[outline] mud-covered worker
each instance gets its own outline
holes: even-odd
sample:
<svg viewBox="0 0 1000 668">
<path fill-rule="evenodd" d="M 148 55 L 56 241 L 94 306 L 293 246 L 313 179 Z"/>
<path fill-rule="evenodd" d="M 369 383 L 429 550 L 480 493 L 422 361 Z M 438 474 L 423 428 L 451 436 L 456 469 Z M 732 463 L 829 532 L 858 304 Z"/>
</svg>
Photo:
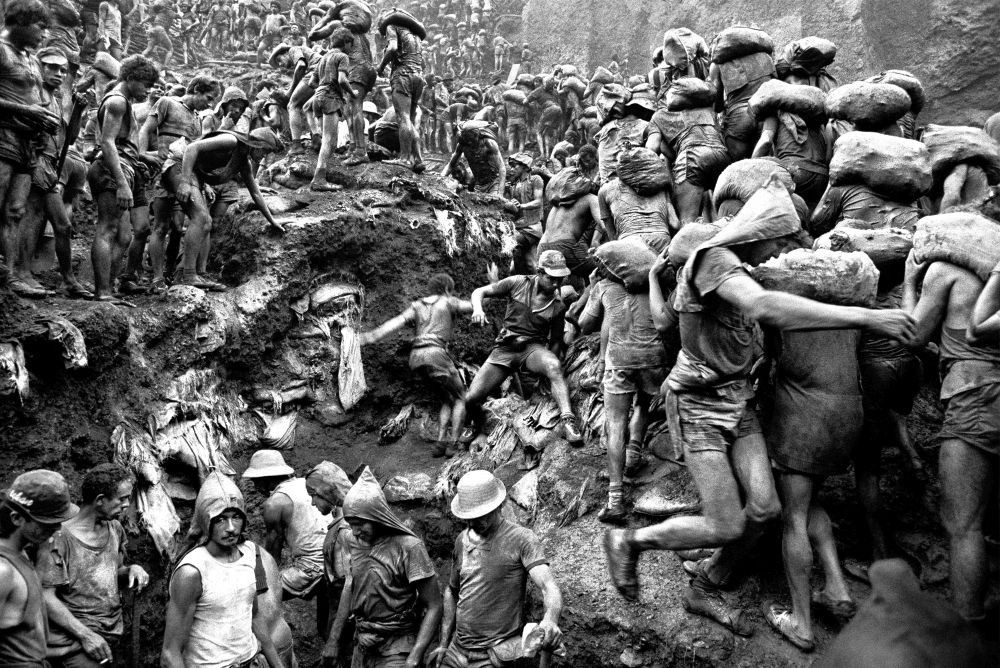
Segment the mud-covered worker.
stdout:
<svg viewBox="0 0 1000 668">
<path fill-rule="evenodd" d="M 460 316 L 473 313 L 472 303 L 454 296 L 455 282 L 448 274 L 436 274 L 429 280 L 427 288 L 429 295 L 412 302 L 406 310 L 375 329 L 359 335 L 359 344 L 364 345 L 377 342 L 408 326 L 416 327 L 416 335 L 412 343 L 409 363 L 411 371 L 426 382 L 441 401 L 437 443 L 432 453 L 436 457 L 450 455 L 449 446 L 460 439 L 461 418 L 464 413 L 463 399 L 466 389 L 461 375 L 447 347 L 454 337 L 455 320 Z M 448 431 L 449 424 L 451 428 L 450 438 Z"/>
<path fill-rule="evenodd" d="M 516 216 L 517 244 L 514 251 L 512 262 L 513 274 L 529 274 L 535 271 L 535 251 L 543 233 L 542 220 L 544 197 L 544 185 L 541 176 L 531 173 L 532 157 L 524 153 L 515 153 L 508 160 L 507 183 L 506 187 L 509 198 L 505 203 L 504 208 Z"/>
<path fill-rule="evenodd" d="M 43 297 L 49 294 L 30 274 L 30 264 L 19 271 L 15 266 L 19 253 L 21 220 L 24 216 L 37 154 L 45 136 L 59 132 L 60 120 L 56 115 L 40 105 L 42 77 L 38 63 L 32 52 L 41 43 L 51 19 L 48 9 L 38 0 L 12 0 L 6 4 L 4 19 L 5 33 L 0 42 L 0 247 L 12 279 L 10 288 L 25 297 Z"/>
<path fill-rule="evenodd" d="M 55 249 L 64 289 L 69 297 L 91 299 L 92 293 L 77 280 L 73 271 L 71 249 L 72 222 L 70 218 L 72 203 L 85 184 L 87 166 L 77 150 L 68 151 L 60 173 L 57 169 L 60 152 L 65 141 L 74 144 L 76 137 L 67 135 L 67 127 L 65 122 L 62 84 L 68 72 L 69 60 L 57 47 L 44 47 L 36 54 L 42 70 L 42 105 L 60 118 L 60 130 L 54 134 L 41 136 L 43 143 L 37 154 L 37 161 L 32 177 L 32 185 L 23 222 L 18 266 L 23 275 L 30 276 L 30 266 L 47 221 L 51 221 L 55 237 Z M 74 134 L 80 129 L 77 123 Z"/>
<path fill-rule="evenodd" d="M 218 130 L 229 130 L 245 134 L 249 132 L 251 121 L 249 110 L 249 99 L 246 94 L 241 88 L 234 86 L 229 86 L 224 91 L 219 103 L 214 110 L 207 109 L 200 114 L 202 137 Z"/>
<path fill-rule="evenodd" d="M 506 118 L 506 125 L 505 129 L 508 141 L 508 153 L 524 152 L 527 139 L 527 110 L 524 104 L 520 102 L 509 100 L 503 101 Z"/>
<path fill-rule="evenodd" d="M 51 667 L 96 668 L 102 664 L 119 665 L 122 659 L 119 649 L 124 628 L 121 595 L 123 589 L 143 590 L 149 581 L 149 576 L 140 565 L 127 565 L 125 531 L 119 519 L 130 505 L 133 491 L 133 479 L 129 472 L 117 464 L 109 463 L 96 466 L 85 474 L 81 487 L 81 504 L 79 514 L 62 524 L 62 529 L 49 541 L 39 547 L 36 566 L 43 588 L 49 622 L 48 650 Z"/>
<path fill-rule="evenodd" d="M 706 564 L 700 564 L 685 597 L 685 609 L 711 618 L 740 635 L 752 634 L 752 626 L 743 611 L 728 604 L 719 591 L 735 564 L 759 536 L 766 523 L 781 512 L 765 443 L 754 411 L 749 407 L 753 392 L 749 378 L 755 355 L 752 343 L 757 322 L 783 330 L 866 328 L 910 342 L 914 335 L 913 320 L 903 312 L 827 305 L 786 293 L 765 290 L 751 278 L 742 263 L 756 265 L 776 255 L 801 229 L 790 195 L 773 175 L 765 192 L 758 192 L 775 214 L 766 219 L 733 219 L 715 238 L 698 248 L 679 276 L 674 305 L 678 312 L 682 349 L 667 379 L 666 411 L 675 450 L 682 451 L 703 503 L 702 515 L 672 518 L 645 529 L 608 531 L 604 540 L 612 581 L 621 594 L 631 601 L 638 598 L 637 562 L 641 551 L 656 549 L 678 550 L 721 546 Z"/>
<path fill-rule="evenodd" d="M 599 158 L 599 171 L 601 185 L 617 175 L 618 154 L 628 146 L 646 146 L 651 125 L 646 121 L 639 116 L 645 115 L 648 119 L 653 112 L 650 100 L 644 96 L 639 96 L 632 105 L 630 92 L 619 84 L 610 84 L 604 86 L 599 96 L 599 103 L 603 105 L 604 121 L 599 131 L 592 138 L 597 147 Z"/>
<path fill-rule="evenodd" d="M 962 163 L 955 166 L 944 179 L 941 187 L 943 191 L 937 210 L 943 213 L 957 207 L 971 207 L 978 208 L 995 196 L 989 184 L 986 173 L 982 167 L 974 164 Z"/>
<path fill-rule="evenodd" d="M 586 307 L 579 321 L 581 332 L 588 333 L 600 328 L 602 332 L 602 352 L 597 377 L 602 379 L 605 408 L 605 425 L 609 478 L 608 502 L 598 515 L 600 522 L 623 523 L 627 518 L 623 497 L 624 476 L 636 474 L 643 464 L 642 452 L 650 402 L 659 392 L 666 375 L 666 352 L 652 319 L 649 292 L 630 293 L 622 284 L 611 279 L 606 271 L 599 267 L 596 272 L 602 279 L 591 289 Z"/>
<path fill-rule="evenodd" d="M 261 510 L 266 532 L 264 547 L 280 563 L 284 547 L 289 548 L 291 563 L 280 572 L 286 599 L 311 594 L 323 575 L 323 541 L 326 535 L 328 522 L 312 503 L 304 478 L 295 476 L 294 469 L 287 465 L 278 450 L 256 450 L 241 477 L 251 480 L 258 491 L 267 497 Z"/>
<path fill-rule="evenodd" d="M 121 65 L 118 83 L 106 93 L 97 111 L 100 156 L 92 164 L 88 173 L 89 188 L 97 202 L 97 228 L 91 251 L 95 285 L 95 300 L 112 301 L 113 281 L 118 275 L 122 258 L 131 240 L 131 229 L 148 226 L 148 210 L 146 194 L 147 173 L 159 170 L 159 159 L 155 152 L 146 153 L 139 150 L 140 127 L 135 117 L 133 105 L 146 99 L 149 88 L 159 79 L 155 64 L 145 57 L 136 55 L 128 57 Z"/>
<path fill-rule="evenodd" d="M 98 48 L 103 51 L 107 51 L 116 61 L 121 59 L 123 50 L 122 33 L 122 12 L 117 0 L 104 0 L 99 4 L 98 19 Z"/>
<path fill-rule="evenodd" d="M 185 147 L 202 135 L 199 112 L 212 106 L 219 93 L 219 81 L 207 76 L 195 76 L 188 84 L 182 97 L 161 96 L 150 109 L 139 133 L 138 151 L 155 150 L 159 158 L 164 161 L 172 156 L 176 160 L 182 155 Z M 135 217 L 133 224 L 133 236 L 129 246 L 125 274 L 122 278 L 121 288 L 124 293 L 145 291 L 147 286 L 141 285 L 139 276 L 147 243 L 152 273 L 152 283 L 147 287 L 156 293 L 167 290 L 164 274 L 166 259 L 166 240 L 175 219 L 176 200 L 158 178 L 151 207 L 154 221 L 150 226 L 149 215 Z M 149 137 L 156 137 L 155 149 L 148 144 Z"/>
<path fill-rule="evenodd" d="M 410 165 L 417 174 L 422 173 L 425 168 L 421 155 L 419 131 L 419 104 L 424 86 L 423 71 L 424 67 L 421 49 L 422 40 L 408 28 L 398 24 L 391 24 L 386 27 L 385 37 L 387 41 L 382 59 L 376 71 L 380 76 L 387 66 L 391 65 L 390 81 L 392 102 L 399 124 L 400 146 L 400 160 Z"/>
<path fill-rule="evenodd" d="M 349 536 L 350 528 L 343 516 L 342 509 L 343 501 L 352 484 L 343 469 L 330 461 L 321 461 L 308 472 L 305 477 L 307 492 L 310 496 L 313 504 L 322 515 L 332 518 L 323 545 L 323 553 L 327 592 L 328 610 L 318 611 L 317 624 L 321 637 L 329 639 L 331 621 L 335 619 L 350 566 Z M 340 665 L 350 665 L 341 651 L 349 644 L 339 630 L 340 643 L 337 649 L 330 648 L 334 656 L 340 656 Z"/>
<path fill-rule="evenodd" d="M 71 0 L 50 0 L 47 4 L 48 8 L 51 13 L 51 21 L 48 27 L 47 34 L 42 43 L 43 47 L 55 47 L 61 50 L 69 61 L 69 75 L 67 79 L 71 84 L 75 79 L 80 69 L 80 43 L 77 35 L 81 25 L 81 14 L 76 3 Z"/>
<path fill-rule="evenodd" d="M 339 657 L 329 653 L 339 646 L 339 635 L 348 616 L 353 616 L 356 626 L 351 668 L 415 668 L 422 665 L 425 653 L 440 622 L 442 608 L 441 597 L 433 564 L 423 542 L 391 512 L 376 478 L 367 466 L 344 499 L 343 514 L 350 527 L 350 569 L 341 602 L 324 654 L 327 665 L 334 665 Z"/>
<path fill-rule="evenodd" d="M 231 479 L 214 471 L 203 482 L 196 499 L 190 534 L 197 544 L 182 557 L 170 577 L 164 636 L 160 665 L 164 668 L 188 668 L 193 666 L 219 668 L 291 668 L 280 657 L 268 628 L 267 612 L 272 614 L 265 563 L 274 560 L 255 544 L 244 537 L 247 518 L 243 495 Z"/>
<path fill-rule="evenodd" d="M 544 632 L 543 647 L 554 649 L 559 645 L 562 634 L 558 624 L 562 606 L 561 594 L 538 538 L 532 531 L 504 519 L 502 513 L 507 491 L 502 482 L 488 471 L 476 470 L 465 474 L 458 482 L 456 495 L 451 504 L 452 515 L 468 524 L 455 541 L 450 580 L 444 594 L 444 608 L 439 647 L 432 653 L 428 663 L 433 668 L 486 668 L 497 665 L 514 665 L 523 655 L 521 645 L 527 583 L 529 576 L 543 595 L 544 616 L 538 627 Z"/>
<path fill-rule="evenodd" d="M 902 308 L 912 314 L 917 324 L 916 345 L 924 345 L 939 332 L 940 396 L 945 412 L 940 434 L 939 466 L 942 522 L 950 538 L 950 580 L 952 601 L 960 614 L 973 623 L 984 623 L 988 571 L 984 526 L 989 500 L 995 498 L 997 481 L 997 456 L 1000 449 L 1000 346 L 995 335 L 973 336 L 974 344 L 967 339 L 967 332 L 974 323 L 974 309 L 985 284 L 971 271 L 946 262 L 916 264 L 912 251 L 907 261 L 903 290 Z"/>
<path fill-rule="evenodd" d="M 572 192 L 555 198 L 551 188 L 552 180 L 548 194 L 551 206 L 544 227 L 544 231 L 538 245 L 538 256 L 547 251 L 557 251 L 563 257 L 573 276 L 583 280 L 589 277 L 596 265 L 589 251 L 601 214 L 597 196 L 589 190 L 583 190 L 590 181 L 576 168 L 565 168 L 578 172 L 573 177 L 577 187 Z"/>
<path fill-rule="evenodd" d="M 816 238 L 830 231 L 843 219 L 854 219 L 868 222 L 878 228 L 889 227 L 906 229 L 912 231 L 921 212 L 911 203 L 901 203 L 892 201 L 863 185 L 831 186 L 827 187 L 819 203 L 813 211 L 805 229 Z"/>
<path fill-rule="evenodd" d="M 37 572 L 25 553 L 26 548 L 36 549 L 50 539 L 59 529 L 62 523 L 72 518 L 79 510 L 71 501 L 68 485 L 61 475 L 53 471 L 38 469 L 19 475 L 0 498 L 0 665 L 28 668 L 46 668 L 48 624 L 43 591 Z"/>
<path fill-rule="evenodd" d="M 182 162 L 178 164 L 170 160 L 166 162 L 162 181 L 167 191 L 174 194 L 189 219 L 188 228 L 184 238 L 184 265 L 182 283 L 214 291 L 224 290 L 226 286 L 205 276 L 211 238 L 210 234 L 214 220 L 210 200 L 214 193 L 209 187 L 215 188 L 239 181 L 246 187 L 259 211 L 263 214 L 271 229 L 281 232 L 285 229 L 276 222 L 265 202 L 254 175 L 252 161 L 261 159 L 268 154 L 282 150 L 283 146 L 273 130 L 261 127 L 253 130 L 247 135 L 223 130 L 190 143 L 185 150 Z M 226 199 L 222 200 L 213 211 L 219 218 L 218 208 Z"/>
<path fill-rule="evenodd" d="M 749 111 L 749 100 L 762 85 L 776 76 L 774 61 L 771 53 L 760 52 L 735 58 L 722 63 L 712 63 L 709 68 L 707 81 L 715 87 L 717 94 L 715 109 L 722 109 L 720 121 L 723 138 L 732 161 L 749 158 L 759 138 L 759 129 L 756 118 Z"/>
<path fill-rule="evenodd" d="M 316 88 L 312 103 L 312 111 L 321 125 L 322 137 L 314 175 L 310 185 L 312 191 L 333 191 L 341 188 L 327 182 L 327 169 L 339 142 L 340 135 L 339 130 L 341 122 L 344 118 L 349 99 L 354 95 L 348 80 L 349 60 L 347 52 L 353 39 L 351 32 L 340 26 L 329 36 L 330 49 L 326 52 L 313 72 L 311 83 Z"/>
<path fill-rule="evenodd" d="M 564 257 L 557 251 L 540 251 L 537 272 L 529 276 L 511 276 L 489 285 L 478 288 L 472 293 L 473 323 L 486 326 L 488 320 L 483 308 L 483 298 L 507 298 L 507 307 L 502 328 L 496 340 L 496 345 L 475 376 L 465 397 L 466 407 L 473 413 L 477 426 L 481 426 L 481 404 L 508 376 L 522 369 L 544 376 L 549 380 L 553 396 L 561 412 L 561 423 L 566 439 L 574 443 L 582 442 L 582 432 L 569 400 L 569 393 L 559 358 L 563 337 L 565 306 L 560 295 L 560 287 L 570 272 Z"/>
<path fill-rule="evenodd" d="M 496 125 L 482 121 L 468 121 L 459 124 L 455 149 L 449 161 L 442 170 L 441 176 L 448 177 L 456 167 L 460 158 L 464 155 L 473 175 L 474 183 L 469 184 L 469 189 L 491 194 L 502 195 L 506 179 L 507 168 L 498 143 L 496 133 Z"/>
<path fill-rule="evenodd" d="M 263 25 L 257 50 L 257 64 L 261 65 L 265 62 L 266 54 L 281 42 L 281 31 L 282 27 L 288 25 L 288 18 L 281 12 L 281 3 L 274 1 L 269 4 L 269 9 L 263 20 Z"/>
<path fill-rule="evenodd" d="M 967 333 L 967 340 L 971 343 L 978 345 L 996 340 L 1000 335 L 1000 263 L 993 269 L 985 286 L 977 299 Z"/>
<path fill-rule="evenodd" d="M 616 177 L 602 186 L 597 196 L 601 219 L 608 240 L 613 240 L 637 237 L 657 252 L 661 252 L 669 243 L 671 233 L 676 231 L 681 227 L 670 199 L 668 191 L 664 190 L 648 196 L 642 195 Z"/>
<path fill-rule="evenodd" d="M 152 19 L 147 28 L 147 46 L 141 55 L 147 58 L 154 58 L 154 53 L 162 53 L 162 59 L 158 60 L 163 69 L 167 69 L 173 54 L 173 43 L 170 36 L 174 34 L 174 27 L 178 18 L 178 14 L 169 2 L 157 1 L 152 4 L 149 9 Z"/>
<path fill-rule="evenodd" d="M 551 76 L 544 76 L 535 78 L 536 88 L 527 96 L 526 103 L 533 110 L 536 120 L 536 139 L 538 143 L 538 149 L 541 155 L 548 155 L 552 148 L 558 140 L 559 135 L 562 130 L 562 119 L 563 113 L 556 92 L 556 79 Z"/>
<path fill-rule="evenodd" d="M 315 92 L 312 74 L 322 58 L 322 54 L 317 50 L 313 50 L 306 47 L 296 47 L 286 44 L 281 44 L 275 48 L 270 57 L 269 62 L 271 68 L 291 72 L 291 82 L 286 92 L 288 99 L 287 107 L 289 128 L 291 137 L 289 155 L 295 155 L 303 152 L 302 136 L 311 126 L 303 107 L 311 99 Z M 310 139 L 311 147 L 316 150 L 321 140 L 317 134 Z"/>
</svg>

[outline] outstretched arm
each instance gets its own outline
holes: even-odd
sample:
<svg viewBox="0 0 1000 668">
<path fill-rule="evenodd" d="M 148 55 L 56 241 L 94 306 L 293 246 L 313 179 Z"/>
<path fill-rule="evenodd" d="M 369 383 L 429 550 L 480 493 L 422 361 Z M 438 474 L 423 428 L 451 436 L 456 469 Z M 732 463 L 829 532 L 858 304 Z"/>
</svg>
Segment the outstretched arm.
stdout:
<svg viewBox="0 0 1000 668">
<path fill-rule="evenodd" d="M 244 183 L 258 209 L 263 215 L 271 227 L 280 232 L 284 232 L 284 228 L 274 218 L 260 190 L 254 175 L 249 157 L 245 159 L 244 164 L 241 169 L 241 175 Z"/>
<path fill-rule="evenodd" d="M 370 331 L 361 333 L 358 338 L 359 345 L 365 345 L 377 342 L 402 329 L 409 323 L 413 322 L 416 315 L 412 305 L 401 313 L 387 321 L 375 329 Z"/>
</svg>

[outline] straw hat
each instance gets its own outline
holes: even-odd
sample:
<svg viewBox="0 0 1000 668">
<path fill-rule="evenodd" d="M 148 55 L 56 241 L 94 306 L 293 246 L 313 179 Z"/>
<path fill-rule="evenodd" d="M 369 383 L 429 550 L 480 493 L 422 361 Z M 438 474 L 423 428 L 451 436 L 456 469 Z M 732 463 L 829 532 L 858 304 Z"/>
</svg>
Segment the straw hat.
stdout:
<svg viewBox="0 0 1000 668">
<path fill-rule="evenodd" d="M 294 470 L 286 464 L 281 453 L 275 450 L 262 449 L 255 452 L 252 456 L 248 467 L 243 474 L 244 478 L 261 478 L 294 475 Z"/>
<path fill-rule="evenodd" d="M 506 490 L 504 484 L 491 473 L 484 470 L 476 470 L 468 472 L 458 481 L 457 492 L 451 503 L 451 511 L 457 518 L 468 520 L 485 516 L 500 507 L 506 498 Z"/>
</svg>

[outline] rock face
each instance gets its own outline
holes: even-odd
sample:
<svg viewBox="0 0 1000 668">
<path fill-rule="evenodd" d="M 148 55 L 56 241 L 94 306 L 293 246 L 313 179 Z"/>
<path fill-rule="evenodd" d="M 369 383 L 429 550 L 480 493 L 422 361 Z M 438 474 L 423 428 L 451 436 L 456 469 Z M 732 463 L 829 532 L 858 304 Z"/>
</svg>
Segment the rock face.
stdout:
<svg viewBox="0 0 1000 668">
<path fill-rule="evenodd" d="M 626 57 L 630 74 L 644 74 L 651 66 L 650 56 L 667 28 L 686 26 L 708 39 L 732 23 L 754 23 L 770 33 L 779 48 L 793 39 L 816 34 L 832 40 L 840 47 L 837 59 L 830 71 L 842 84 L 893 68 L 910 70 L 920 78 L 927 90 L 928 102 L 920 116 L 920 122 L 980 125 L 1000 107 L 994 92 L 1000 88 L 1000 45 L 995 38 L 1000 30 L 1000 0 L 969 2 L 962 0 L 914 0 L 903 8 L 890 0 L 832 0 L 823 4 L 801 0 L 679 0 L 670 3 L 657 0 L 530 0 L 524 12 L 524 39 L 537 48 L 543 68 L 558 62 L 569 62 L 588 70 L 617 56 L 624 67 Z"/>
</svg>

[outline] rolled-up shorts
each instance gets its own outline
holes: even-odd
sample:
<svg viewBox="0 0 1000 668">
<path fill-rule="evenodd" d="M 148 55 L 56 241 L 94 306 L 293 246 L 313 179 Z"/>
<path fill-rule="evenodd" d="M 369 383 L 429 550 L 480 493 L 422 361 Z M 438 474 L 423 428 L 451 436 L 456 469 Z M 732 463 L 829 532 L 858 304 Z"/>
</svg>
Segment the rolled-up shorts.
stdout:
<svg viewBox="0 0 1000 668">
<path fill-rule="evenodd" d="M 538 255 L 547 250 L 556 250 L 562 253 L 572 274 L 585 278 L 589 276 L 597 266 L 596 262 L 589 254 L 587 245 L 580 241 L 561 240 L 539 244 Z"/>
<path fill-rule="evenodd" d="M 392 95 L 398 94 L 407 96 L 414 100 L 419 100 L 422 94 L 425 83 L 424 79 L 418 74 L 414 73 L 399 73 L 392 76 L 390 83 Z"/>
<path fill-rule="evenodd" d="M 523 348 L 503 345 L 497 345 L 486 360 L 485 364 L 491 364 L 515 371 L 519 369 L 534 355 L 543 355 L 547 352 L 550 352 L 547 346 L 541 343 L 533 342 L 529 342 Z"/>
<path fill-rule="evenodd" d="M 671 440 L 677 453 L 715 451 L 727 453 L 737 439 L 762 432 L 761 426 L 755 410 L 751 407 L 747 385 L 747 380 L 719 388 L 706 388 L 699 392 L 675 392 L 666 387 L 665 407 Z"/>
<path fill-rule="evenodd" d="M 1000 453 L 1000 383 L 990 383 L 957 394 L 945 400 L 945 414 L 938 440 L 957 439 L 989 455 L 996 456 Z"/>
<path fill-rule="evenodd" d="M 692 146 L 679 151 L 673 165 L 673 175 L 676 184 L 687 183 L 706 189 L 714 188 L 717 178 L 730 162 L 728 151 L 723 148 L 712 146 Z"/>
<path fill-rule="evenodd" d="M 435 345 L 416 347 L 411 350 L 409 363 L 412 371 L 422 378 L 440 394 L 442 399 L 453 401 L 464 396 L 465 386 L 461 376 L 451 356 L 445 349 Z"/>
<path fill-rule="evenodd" d="M 346 108 L 346 103 L 343 97 L 329 92 L 318 91 L 314 95 L 312 101 L 312 111 L 319 119 L 324 116 L 339 113 L 344 116 Z"/>
<path fill-rule="evenodd" d="M 0 161 L 14 165 L 14 173 L 33 173 L 36 164 L 38 152 L 38 141 L 31 133 L 7 127 L 0 127 Z"/>
<path fill-rule="evenodd" d="M 348 74 L 348 80 L 351 86 L 355 91 L 358 100 L 363 100 L 374 86 L 377 76 L 375 69 L 371 65 L 363 64 L 352 67 Z"/>
<path fill-rule="evenodd" d="M 603 389 L 606 394 L 632 394 L 639 392 L 649 396 L 658 396 L 660 388 L 666 376 L 666 369 L 662 367 L 653 367 L 651 368 L 623 369 L 606 369 L 603 378 Z"/>
<path fill-rule="evenodd" d="M 118 190 L 117 180 L 105 163 L 104 158 L 100 157 L 92 163 L 88 171 L 88 180 L 91 190 L 92 196 L 96 199 L 100 194 L 109 192 L 113 194 Z M 138 208 L 149 204 L 146 194 L 146 183 L 143 174 L 132 161 L 124 157 L 120 157 L 120 165 L 127 182 L 132 190 L 133 202 L 133 208 Z"/>
<path fill-rule="evenodd" d="M 232 180 L 227 183 L 215 186 L 211 186 L 215 194 L 216 202 L 223 202 L 229 204 L 233 204 L 239 201 L 240 197 L 239 185 Z"/>
</svg>

